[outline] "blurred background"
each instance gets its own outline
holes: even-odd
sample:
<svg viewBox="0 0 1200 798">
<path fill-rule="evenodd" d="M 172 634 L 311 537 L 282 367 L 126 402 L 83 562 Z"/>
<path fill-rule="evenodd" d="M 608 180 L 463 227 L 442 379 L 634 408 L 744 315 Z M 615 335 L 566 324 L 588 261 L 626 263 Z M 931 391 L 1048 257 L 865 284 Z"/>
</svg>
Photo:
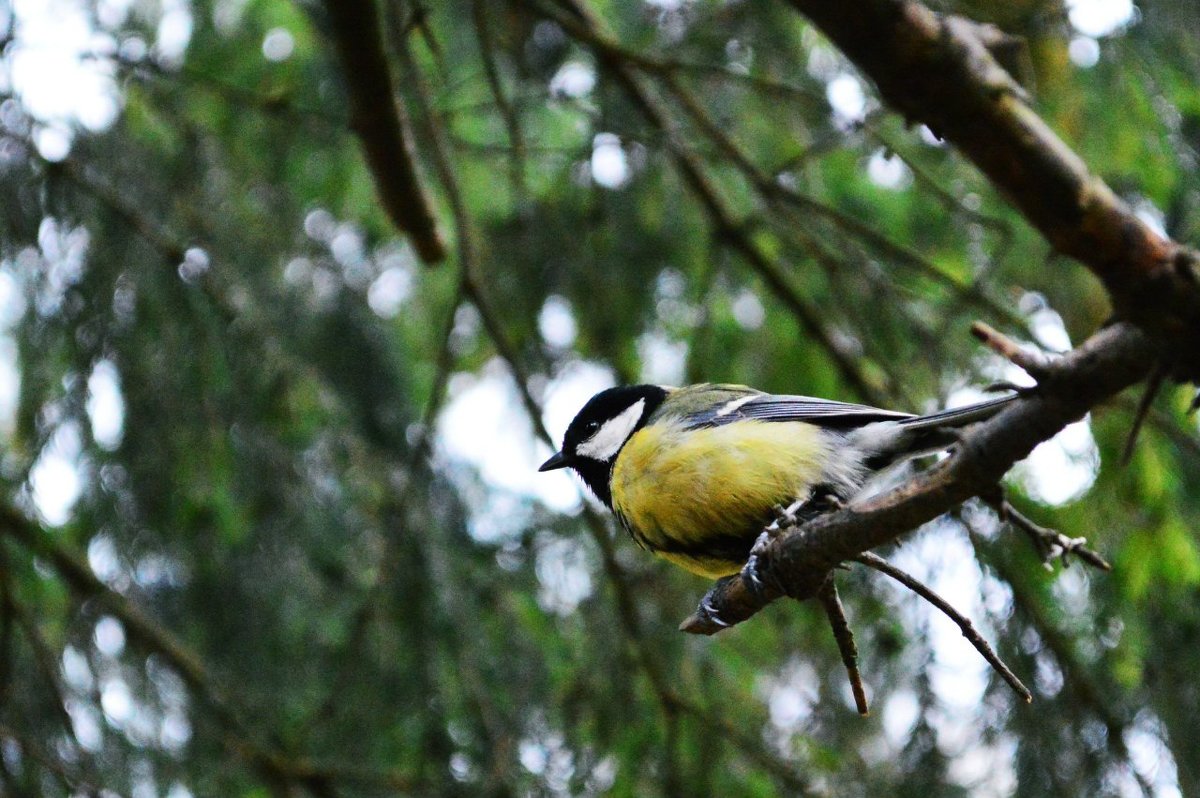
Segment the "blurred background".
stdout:
<svg viewBox="0 0 1200 798">
<path fill-rule="evenodd" d="M 975 318 L 1055 352 L 1083 339 L 1108 318 L 1106 294 L 1082 267 L 1058 257 L 948 145 L 887 111 L 847 61 L 786 4 L 725 0 L 600 0 L 579 8 L 558 0 L 380 1 L 381 37 L 424 187 L 449 249 L 444 263 L 425 267 L 382 209 L 355 135 L 327 7 L 308 0 L 8 0 L 0 14 L 0 795 L 169 796 L 543 795 L 1200 796 L 1200 445 L 1182 388 L 1159 396 L 1129 466 L 1118 463 L 1137 397 L 1119 398 L 1043 445 L 1009 477 L 1014 502 L 1035 520 L 1087 538 L 1116 568 L 1110 575 L 1043 565 L 1027 540 L 972 503 L 880 553 L 929 583 L 971 617 L 1036 695 L 1021 704 L 947 620 L 882 576 L 855 567 L 839 577 L 874 712 L 859 718 L 821 609 L 785 601 L 711 640 L 675 631 L 708 585 L 637 550 L 566 473 L 535 473 L 577 409 L 596 390 L 621 382 L 727 381 L 918 411 L 977 399 L 979 386 L 1015 376 L 968 337 Z M 964 0 L 935 6 L 996 23 L 1026 42 L 1014 67 L 1044 118 L 1145 220 L 1187 243 L 1200 233 L 1200 11 L 1192 0 Z"/>
</svg>

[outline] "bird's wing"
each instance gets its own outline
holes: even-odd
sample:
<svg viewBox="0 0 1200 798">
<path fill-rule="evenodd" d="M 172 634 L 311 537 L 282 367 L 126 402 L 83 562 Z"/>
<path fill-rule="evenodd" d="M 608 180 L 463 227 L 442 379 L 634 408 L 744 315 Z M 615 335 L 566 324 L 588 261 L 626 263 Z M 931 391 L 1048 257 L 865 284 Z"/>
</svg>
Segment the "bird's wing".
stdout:
<svg viewBox="0 0 1200 798">
<path fill-rule="evenodd" d="M 848 429 L 879 421 L 901 421 L 915 417 L 910 414 L 885 410 L 868 406 L 804 396 L 786 395 L 756 394 L 734 398 L 720 405 L 684 416 L 688 428 L 711 427 L 744 420 L 803 422 L 829 428 Z"/>
</svg>

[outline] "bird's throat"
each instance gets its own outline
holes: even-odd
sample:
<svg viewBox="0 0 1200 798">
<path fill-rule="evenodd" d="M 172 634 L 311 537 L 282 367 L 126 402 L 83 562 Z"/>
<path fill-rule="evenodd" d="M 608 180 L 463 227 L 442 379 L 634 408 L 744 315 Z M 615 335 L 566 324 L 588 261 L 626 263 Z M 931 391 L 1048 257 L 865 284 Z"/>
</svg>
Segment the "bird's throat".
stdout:
<svg viewBox="0 0 1200 798">
<path fill-rule="evenodd" d="M 604 462 L 591 460 L 585 458 L 572 467 L 580 477 L 588 489 L 609 509 L 613 509 L 611 489 L 610 485 L 613 466 L 611 461 Z"/>
</svg>

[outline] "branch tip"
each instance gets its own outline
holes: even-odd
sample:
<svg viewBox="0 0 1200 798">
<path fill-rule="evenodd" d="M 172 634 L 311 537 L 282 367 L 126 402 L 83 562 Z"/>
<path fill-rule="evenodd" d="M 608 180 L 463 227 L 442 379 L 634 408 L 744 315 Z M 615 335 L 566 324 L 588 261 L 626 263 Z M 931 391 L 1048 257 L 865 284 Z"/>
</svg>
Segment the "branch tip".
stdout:
<svg viewBox="0 0 1200 798">
<path fill-rule="evenodd" d="M 1053 364 L 1051 360 L 1044 354 L 1024 346 L 981 321 L 975 321 L 971 327 L 971 334 L 994 352 L 1020 368 L 1040 383 L 1050 376 Z"/>
<path fill-rule="evenodd" d="M 1101 571 L 1112 571 L 1112 565 L 1096 552 L 1089 548 L 1085 537 L 1070 538 L 1054 529 L 1041 526 L 1017 510 L 1012 504 L 1002 497 L 990 496 L 980 496 L 984 501 L 996 511 L 1001 520 L 1024 532 L 1030 538 L 1041 557 L 1044 565 L 1049 569 L 1053 560 L 1060 559 L 1065 567 L 1069 566 L 1071 554 Z"/>
<path fill-rule="evenodd" d="M 678 627 L 679 631 L 691 634 L 706 634 L 702 620 L 697 613 L 693 613 L 686 618 Z"/>
<path fill-rule="evenodd" d="M 1128 465 L 1131 460 L 1136 443 L 1146 417 L 1167 376 L 1168 370 L 1166 363 L 1161 360 L 1148 379 L 1146 389 L 1139 402 L 1120 460 L 1122 466 Z"/>
<path fill-rule="evenodd" d="M 818 594 L 824 608 L 845 667 L 859 716 L 867 717 L 870 713 L 861 674 L 857 662 L 858 653 L 851 628 L 834 581 L 830 578 L 823 586 Z"/>
</svg>

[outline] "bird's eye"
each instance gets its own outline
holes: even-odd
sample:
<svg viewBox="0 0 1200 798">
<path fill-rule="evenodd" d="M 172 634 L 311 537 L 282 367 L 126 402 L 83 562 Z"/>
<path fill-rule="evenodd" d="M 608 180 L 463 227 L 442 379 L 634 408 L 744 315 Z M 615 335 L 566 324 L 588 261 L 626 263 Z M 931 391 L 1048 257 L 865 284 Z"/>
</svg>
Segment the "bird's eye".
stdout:
<svg viewBox="0 0 1200 798">
<path fill-rule="evenodd" d="M 600 425 L 599 421 L 591 421 L 586 424 L 585 429 L 590 432 L 599 429 Z"/>
</svg>

